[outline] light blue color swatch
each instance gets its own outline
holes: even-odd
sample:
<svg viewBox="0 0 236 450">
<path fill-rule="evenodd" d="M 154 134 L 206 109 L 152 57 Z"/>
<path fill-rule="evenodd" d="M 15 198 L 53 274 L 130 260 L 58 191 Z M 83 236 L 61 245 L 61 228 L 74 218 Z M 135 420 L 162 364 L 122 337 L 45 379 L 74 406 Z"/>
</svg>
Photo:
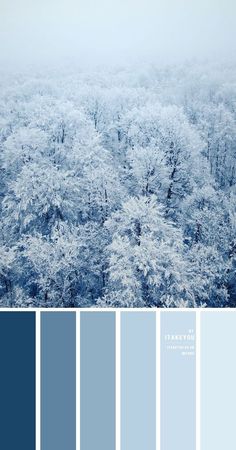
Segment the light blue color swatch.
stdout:
<svg viewBox="0 0 236 450">
<path fill-rule="evenodd" d="M 224 449 L 231 450 L 236 450 L 236 444 L 235 422 L 236 414 L 236 312 L 231 310 L 230 312 L 205 312 L 201 313 L 201 450 L 220 450 Z"/>
<path fill-rule="evenodd" d="M 196 418 L 196 377 L 195 373 L 196 369 L 195 344 L 195 312 L 161 312 L 161 450 L 195 450 L 196 446 L 196 428 L 195 424 Z"/>
<path fill-rule="evenodd" d="M 123 312 L 121 315 L 121 450 L 155 450 L 156 446 L 156 314 L 152 312 Z"/>
<path fill-rule="evenodd" d="M 80 450 L 115 450 L 115 313 L 111 312 L 81 312 L 80 327 L 80 397 L 81 401 L 80 410 Z"/>
<path fill-rule="evenodd" d="M 41 450 L 76 450 L 76 317 L 74 312 L 43 312 L 41 315 Z"/>
</svg>

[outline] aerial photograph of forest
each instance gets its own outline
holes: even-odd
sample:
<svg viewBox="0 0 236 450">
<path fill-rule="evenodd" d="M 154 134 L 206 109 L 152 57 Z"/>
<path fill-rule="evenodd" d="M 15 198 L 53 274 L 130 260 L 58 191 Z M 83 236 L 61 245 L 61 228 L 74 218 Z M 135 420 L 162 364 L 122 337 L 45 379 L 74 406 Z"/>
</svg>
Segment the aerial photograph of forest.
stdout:
<svg viewBox="0 0 236 450">
<path fill-rule="evenodd" d="M 0 307 L 236 307 L 236 64 L 229 58 L 226 62 L 219 58 L 207 59 L 208 55 L 196 59 L 185 49 L 184 61 L 174 57 L 160 63 L 160 48 L 152 47 L 152 57 L 142 62 L 122 60 L 122 41 L 118 50 L 113 37 L 110 51 L 119 53 L 119 60 L 108 64 L 109 54 L 101 54 L 102 64 L 64 64 L 60 53 L 60 65 L 18 64 L 17 58 L 30 62 L 29 37 L 38 31 L 29 27 L 25 37 L 20 34 L 21 26 L 13 21 L 1 33 L 7 35 L 13 30 L 13 41 L 2 54 L 2 62 L 11 56 L 10 69 L 1 64 L 0 81 Z M 34 56 L 42 57 L 38 38 L 32 43 Z M 42 19 L 32 10 L 26 21 L 37 24 Z M 59 44 L 48 50 L 47 58 L 60 47 L 59 30 L 53 37 Z M 96 43 L 103 48 L 109 29 L 105 29 L 105 35 Z M 137 18 L 130 33 L 140 26 L 141 17 Z M 63 56 L 71 43 L 69 39 L 62 47 Z M 149 47 L 145 39 L 140 52 L 145 53 Z M 194 10 L 187 19 L 192 27 Z M 63 8 L 58 14 L 59 25 L 62 20 Z M 221 47 L 221 53 L 229 45 L 227 40 Z M 66 27 L 71 23 L 71 17 L 66 16 Z M 85 40 L 90 58 L 93 52 Z M 201 41 L 198 58 L 205 46 Z M 14 14 L 6 8 L 5 17 Z M 128 43 L 128 24 L 124 37 Z M 18 56 L 21 45 L 25 53 Z M 168 41 L 164 51 L 170 52 Z M 140 48 L 138 39 L 133 47 Z M 130 54 L 135 49 L 130 45 Z"/>
</svg>

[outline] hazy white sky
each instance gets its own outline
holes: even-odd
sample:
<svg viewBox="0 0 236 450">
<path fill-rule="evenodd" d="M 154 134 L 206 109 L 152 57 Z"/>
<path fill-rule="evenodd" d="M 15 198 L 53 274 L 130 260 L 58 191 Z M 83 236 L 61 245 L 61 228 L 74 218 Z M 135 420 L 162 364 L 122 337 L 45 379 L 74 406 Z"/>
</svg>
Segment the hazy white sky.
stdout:
<svg viewBox="0 0 236 450">
<path fill-rule="evenodd" d="M 56 61 L 62 62 L 67 59 L 74 58 L 82 61 L 99 63 L 120 62 L 128 60 L 144 59 L 156 61 L 172 62 L 189 58 L 224 57 L 229 58 L 236 54 L 236 0 L 0 0 L 0 63 L 8 62 L 25 63 Z"/>
</svg>

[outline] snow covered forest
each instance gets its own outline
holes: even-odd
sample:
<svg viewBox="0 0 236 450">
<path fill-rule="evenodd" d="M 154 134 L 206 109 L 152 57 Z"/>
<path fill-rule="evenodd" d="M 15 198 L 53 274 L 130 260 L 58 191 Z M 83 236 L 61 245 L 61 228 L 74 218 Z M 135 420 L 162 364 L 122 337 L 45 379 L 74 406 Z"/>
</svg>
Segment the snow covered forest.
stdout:
<svg viewBox="0 0 236 450">
<path fill-rule="evenodd" d="M 65 73 L 54 71 L 8 75 L 2 72 L 0 79 L 0 151 L 1 156 L 0 199 L 0 306 L 5 307 L 95 307 L 236 307 L 236 66 L 190 64 L 160 68 L 153 66 L 92 71 L 72 70 Z"/>
</svg>

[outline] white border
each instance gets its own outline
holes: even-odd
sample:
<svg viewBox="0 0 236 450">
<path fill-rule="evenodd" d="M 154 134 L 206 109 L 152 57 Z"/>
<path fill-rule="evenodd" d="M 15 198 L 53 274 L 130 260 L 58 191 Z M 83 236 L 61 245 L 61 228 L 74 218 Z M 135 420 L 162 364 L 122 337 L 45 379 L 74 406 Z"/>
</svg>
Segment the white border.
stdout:
<svg viewBox="0 0 236 450">
<path fill-rule="evenodd" d="M 38 307 L 32 308 L 10 308 L 12 307 L 4 308 L 0 308 L 0 312 L 8 312 L 12 311 L 17 312 L 30 312 L 28 311 L 35 312 L 39 311 L 42 312 L 55 312 L 59 311 L 64 312 L 68 311 L 73 312 L 77 311 L 82 312 L 107 312 L 114 312 L 118 311 L 123 312 L 129 311 L 142 312 L 152 312 L 163 311 L 167 312 L 169 311 L 176 312 L 180 311 L 181 312 L 194 312 L 201 311 L 208 312 L 206 311 L 213 312 L 229 312 L 235 311 L 236 313 L 236 308 L 207 308 L 209 307 L 203 308 L 166 308 L 162 307 L 156 308 L 141 308 L 143 307 L 137 308 L 97 308 L 99 307 L 83 308 L 42 308 Z"/>
<path fill-rule="evenodd" d="M 116 320 L 116 363 L 115 361 L 116 367 L 116 414 L 115 412 L 116 420 L 116 428 L 115 432 L 116 440 L 116 450 L 120 450 L 121 448 L 121 316 L 120 311 L 116 311 L 116 316 L 115 314 Z"/>
<path fill-rule="evenodd" d="M 201 450 L 201 311 L 196 311 L 196 339 L 195 343 L 196 359 L 196 450 Z"/>
</svg>

